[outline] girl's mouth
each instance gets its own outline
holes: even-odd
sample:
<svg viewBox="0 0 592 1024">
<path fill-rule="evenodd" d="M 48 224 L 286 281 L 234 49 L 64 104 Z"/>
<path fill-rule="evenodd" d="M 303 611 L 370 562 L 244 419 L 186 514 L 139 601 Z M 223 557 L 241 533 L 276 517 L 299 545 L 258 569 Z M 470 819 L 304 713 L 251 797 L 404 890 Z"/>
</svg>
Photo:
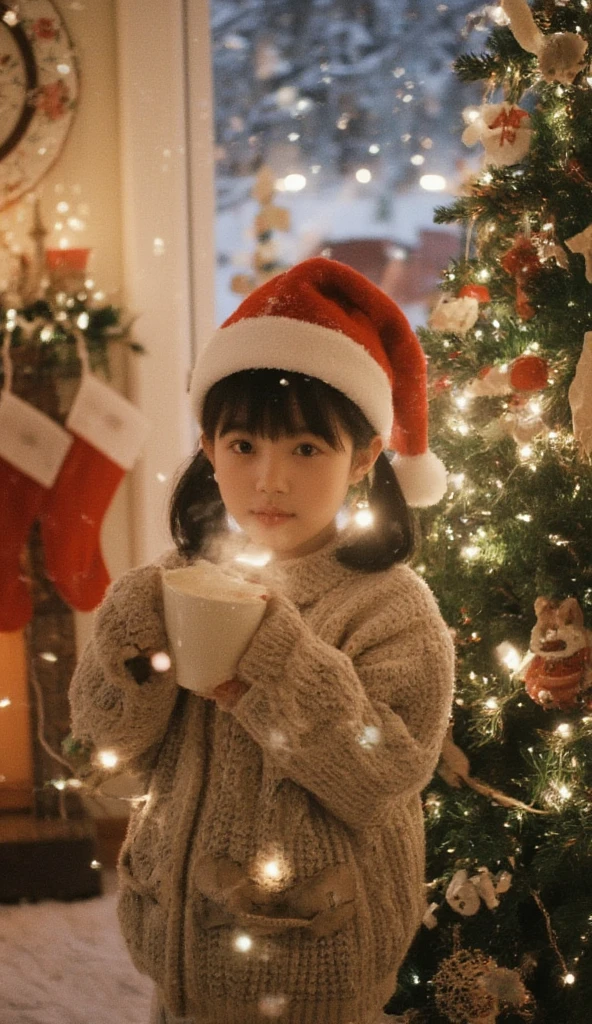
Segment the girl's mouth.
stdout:
<svg viewBox="0 0 592 1024">
<path fill-rule="evenodd" d="M 266 510 L 253 511 L 252 513 L 255 517 L 262 525 L 271 526 L 282 525 L 290 519 L 294 517 L 295 514 L 283 512 L 279 510 L 268 509 Z"/>
</svg>

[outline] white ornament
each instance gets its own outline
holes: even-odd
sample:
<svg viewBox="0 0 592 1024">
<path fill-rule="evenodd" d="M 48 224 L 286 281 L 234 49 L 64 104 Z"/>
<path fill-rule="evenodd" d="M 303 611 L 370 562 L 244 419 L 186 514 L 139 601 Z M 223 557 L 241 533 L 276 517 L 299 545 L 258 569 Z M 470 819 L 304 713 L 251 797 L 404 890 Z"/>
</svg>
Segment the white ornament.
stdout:
<svg viewBox="0 0 592 1024">
<path fill-rule="evenodd" d="M 577 75 L 582 71 L 585 64 L 585 55 L 587 48 L 587 42 L 580 34 L 565 32 L 553 34 L 545 38 L 542 50 L 539 55 L 539 62 L 541 73 L 546 81 L 550 83 L 554 81 L 566 86 L 572 84 Z"/>
<path fill-rule="evenodd" d="M 509 365 L 492 366 L 471 381 L 467 386 L 464 393 L 468 397 L 496 397 L 509 394 L 512 389 L 509 380 Z"/>
<path fill-rule="evenodd" d="M 544 42 L 544 35 L 535 23 L 531 10 L 525 0 L 501 0 L 501 6 L 509 19 L 511 29 L 516 40 L 522 48 L 532 53 L 538 54 Z"/>
<path fill-rule="evenodd" d="M 503 894 L 510 890 L 512 883 L 512 876 L 510 872 L 503 871 L 494 877 L 495 892 L 499 894 Z"/>
<path fill-rule="evenodd" d="M 529 151 L 532 133 L 529 114 L 517 106 L 505 102 L 497 104 L 485 104 L 479 108 L 477 115 L 472 111 L 464 117 L 468 124 L 462 136 L 463 143 L 469 147 L 480 141 L 484 146 L 486 163 L 495 166 L 510 166 L 522 160 Z"/>
<path fill-rule="evenodd" d="M 548 428 L 538 411 L 534 411 L 526 405 L 507 412 L 500 419 L 500 426 L 503 433 L 511 436 L 518 445 L 525 445 L 541 434 L 548 432 Z"/>
<path fill-rule="evenodd" d="M 489 910 L 495 910 L 499 905 L 499 901 L 491 874 L 488 868 L 484 867 L 478 869 L 479 873 L 471 878 L 470 880 L 475 887 L 479 895 Z"/>
<path fill-rule="evenodd" d="M 585 264 L 586 278 L 589 283 L 592 283 L 592 224 L 591 224 L 583 231 L 567 240 L 565 243 L 571 252 L 583 255 L 585 259 Z"/>
<path fill-rule="evenodd" d="M 569 389 L 569 400 L 572 416 L 574 436 L 582 451 L 587 455 L 592 454 L 592 402 L 589 398 L 592 394 L 592 331 L 586 333 L 582 350 L 576 369 L 575 375 Z"/>
<path fill-rule="evenodd" d="M 431 930 L 437 926 L 437 919 L 434 912 L 439 909 L 439 904 L 434 902 L 428 907 L 423 917 L 422 922 L 427 928 Z"/>
<path fill-rule="evenodd" d="M 570 85 L 583 68 L 588 43 L 581 35 L 568 32 L 556 33 L 546 36 L 538 27 L 526 0 L 501 0 L 501 5 L 510 20 L 510 26 L 516 40 L 522 48 L 538 56 L 541 74 L 547 82 L 555 81 L 565 85 Z"/>
<path fill-rule="evenodd" d="M 463 869 L 457 871 L 453 877 L 446 891 L 446 900 L 452 908 L 463 916 L 472 916 L 477 913 L 480 908 L 480 896 L 475 886 L 468 876 L 467 871 Z"/>
<path fill-rule="evenodd" d="M 433 330 L 448 331 L 463 335 L 475 325 L 479 315 L 479 304 L 476 298 L 467 296 L 457 297 L 449 293 L 443 293 L 440 297 L 429 318 L 429 325 Z"/>
</svg>

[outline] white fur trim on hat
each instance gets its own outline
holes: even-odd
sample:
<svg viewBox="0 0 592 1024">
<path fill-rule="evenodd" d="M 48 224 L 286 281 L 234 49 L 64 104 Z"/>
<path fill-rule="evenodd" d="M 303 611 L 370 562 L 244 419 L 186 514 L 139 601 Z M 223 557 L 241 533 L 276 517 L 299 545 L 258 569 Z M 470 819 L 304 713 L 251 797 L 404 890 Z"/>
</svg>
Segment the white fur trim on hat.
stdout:
<svg viewBox="0 0 592 1024">
<path fill-rule="evenodd" d="M 433 505 L 440 501 L 446 492 L 447 484 L 447 472 L 443 462 L 429 449 L 426 453 L 415 456 L 402 456 L 397 454 L 391 459 L 391 464 L 407 503 L 412 507 L 424 507 Z"/>
<path fill-rule="evenodd" d="M 226 376 L 247 369 L 279 369 L 314 376 L 342 392 L 358 406 L 388 447 L 393 421 L 392 394 L 390 379 L 373 356 L 360 344 L 339 331 L 289 317 L 261 316 L 241 320 L 217 330 L 198 355 L 191 383 L 192 407 L 200 423 L 205 397 L 211 387 Z"/>
</svg>

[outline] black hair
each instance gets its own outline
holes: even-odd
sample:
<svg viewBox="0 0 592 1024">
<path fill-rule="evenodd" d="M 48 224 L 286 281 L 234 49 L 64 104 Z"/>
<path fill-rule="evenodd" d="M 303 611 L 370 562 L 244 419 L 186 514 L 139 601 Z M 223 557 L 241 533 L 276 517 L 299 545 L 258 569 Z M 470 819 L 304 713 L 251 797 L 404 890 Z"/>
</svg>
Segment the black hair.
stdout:
<svg viewBox="0 0 592 1024">
<path fill-rule="evenodd" d="M 304 422 L 306 431 L 323 438 L 335 451 L 341 448 L 339 433 L 341 428 L 351 438 L 355 452 L 367 448 L 376 432 L 360 409 L 340 391 L 314 377 L 283 370 L 256 369 L 241 371 L 224 378 L 211 387 L 205 398 L 201 424 L 204 436 L 213 441 L 217 431 L 226 432 L 238 423 L 249 433 L 274 439 L 299 433 Z M 414 545 L 414 522 L 386 453 L 381 452 L 371 472 L 367 498 L 374 517 L 373 528 L 347 533 L 335 554 L 338 561 L 344 565 L 361 571 L 381 571 L 411 556 Z M 170 529 L 178 550 L 185 555 L 199 555 L 213 536 L 226 528 L 226 512 L 211 464 L 201 448 L 182 472 L 172 496 L 170 510 Z"/>
</svg>

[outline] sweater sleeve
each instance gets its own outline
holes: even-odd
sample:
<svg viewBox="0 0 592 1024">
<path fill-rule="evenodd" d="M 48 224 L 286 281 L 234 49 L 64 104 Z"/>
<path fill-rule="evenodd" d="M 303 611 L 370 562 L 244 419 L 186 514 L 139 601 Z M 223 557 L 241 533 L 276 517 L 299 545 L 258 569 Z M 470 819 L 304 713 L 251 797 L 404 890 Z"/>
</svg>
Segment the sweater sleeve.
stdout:
<svg viewBox="0 0 592 1024">
<path fill-rule="evenodd" d="M 339 649 L 317 637 L 292 603 L 283 597 L 273 599 L 270 610 L 238 667 L 238 677 L 252 686 L 232 711 L 245 730 L 290 778 L 313 794 L 331 813 L 356 830 L 383 823 L 394 802 L 421 791 L 428 784 L 436 765 L 450 714 L 454 658 L 451 638 L 429 589 L 410 572 L 402 593 L 376 593 L 364 614 L 357 607 L 355 617 L 359 622 Z M 416 585 L 408 586 L 412 575 Z"/>
<path fill-rule="evenodd" d="M 155 671 L 150 655 L 169 650 L 165 631 L 159 566 L 149 565 L 129 571 L 111 585 L 96 615 L 92 634 L 73 675 L 69 695 L 74 738 L 98 750 L 108 749 L 119 757 L 118 771 L 143 771 L 150 766 L 150 755 L 158 749 L 164 735 L 178 692 L 172 669 Z"/>
</svg>

